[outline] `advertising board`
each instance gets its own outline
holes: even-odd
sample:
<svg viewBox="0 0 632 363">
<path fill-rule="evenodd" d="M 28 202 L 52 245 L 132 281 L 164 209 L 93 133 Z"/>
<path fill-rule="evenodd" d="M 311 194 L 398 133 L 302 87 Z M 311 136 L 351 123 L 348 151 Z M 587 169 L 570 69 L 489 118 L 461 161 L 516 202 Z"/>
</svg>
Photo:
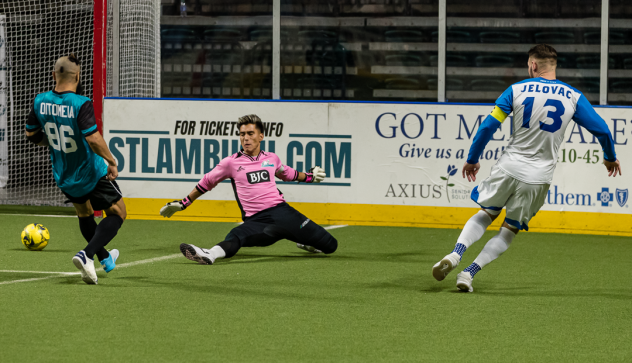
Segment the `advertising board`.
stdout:
<svg viewBox="0 0 632 363">
<path fill-rule="evenodd" d="M 492 105 L 440 104 L 290 102 L 105 99 L 105 138 L 119 163 L 120 183 L 127 198 L 143 200 L 145 207 L 138 207 L 138 216 L 155 217 L 157 213 L 146 208 L 157 208 L 166 201 L 184 198 L 194 187 L 198 180 L 222 159 L 238 151 L 240 147 L 235 125 L 239 116 L 256 113 L 265 123 L 264 150 L 276 153 L 285 164 L 299 171 L 306 171 L 317 165 L 325 169 L 328 178 L 321 185 L 276 181 L 289 203 L 307 203 L 317 215 L 314 219 L 342 223 L 453 227 L 461 226 L 477 206 L 469 197 L 476 184 L 462 178 L 461 171 L 477 128 L 492 109 Z M 608 179 L 600 146 L 594 137 L 574 122 L 570 123 L 560 149 L 557 169 L 542 211 L 553 212 L 558 223 L 561 218 L 578 220 L 570 224 L 550 223 L 552 227 L 544 227 L 537 217 L 532 221 L 536 230 L 577 230 L 579 223 L 586 232 L 598 232 L 605 227 L 597 216 L 616 215 L 628 224 L 616 233 L 632 232 L 628 195 L 632 185 L 632 179 L 625 171 L 626 161 L 631 159 L 632 108 L 596 108 L 612 131 L 618 157 L 623 163 L 624 176 Z M 199 208 L 195 212 L 187 210 L 190 218 L 202 220 L 237 220 L 240 216 L 230 182 L 226 181 L 201 198 L 213 202 L 213 208 Z M 491 167 L 502 154 L 512 132 L 511 122 L 504 122 L 482 154 L 479 181 L 488 176 Z M 578 212 L 571 217 L 566 212 Z"/>
</svg>

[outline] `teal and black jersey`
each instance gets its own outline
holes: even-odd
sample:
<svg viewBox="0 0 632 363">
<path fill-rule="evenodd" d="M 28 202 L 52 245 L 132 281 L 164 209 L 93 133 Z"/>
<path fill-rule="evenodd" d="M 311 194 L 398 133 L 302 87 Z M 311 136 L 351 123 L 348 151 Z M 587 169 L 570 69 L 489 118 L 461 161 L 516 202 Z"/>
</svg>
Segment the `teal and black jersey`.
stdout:
<svg viewBox="0 0 632 363">
<path fill-rule="evenodd" d="M 103 158 L 94 153 L 84 138 L 97 132 L 97 127 L 92 104 L 89 98 L 81 96 L 71 91 L 58 93 L 54 90 L 37 95 L 27 121 L 26 130 L 31 131 L 43 129 L 48 139 L 54 177 L 57 184 L 62 191 L 72 196 L 79 197 L 90 193 L 95 187 L 99 179 L 107 174 L 107 165 Z"/>
</svg>

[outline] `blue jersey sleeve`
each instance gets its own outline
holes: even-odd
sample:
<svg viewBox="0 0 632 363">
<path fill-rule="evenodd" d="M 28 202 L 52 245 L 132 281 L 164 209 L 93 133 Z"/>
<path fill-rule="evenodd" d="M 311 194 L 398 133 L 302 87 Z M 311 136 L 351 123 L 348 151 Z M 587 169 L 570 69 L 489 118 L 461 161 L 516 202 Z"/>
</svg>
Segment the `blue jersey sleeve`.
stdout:
<svg viewBox="0 0 632 363">
<path fill-rule="evenodd" d="M 582 94 L 578 100 L 576 110 L 573 119 L 576 123 L 583 127 L 596 137 L 602 147 L 605 154 L 604 159 L 611 162 L 616 161 L 616 155 L 614 147 L 614 142 L 612 136 L 608 127 L 604 120 L 596 113 L 592 106 L 583 94 Z"/>
<path fill-rule="evenodd" d="M 481 124 L 475 136 L 468 155 L 467 163 L 472 164 L 478 163 L 480 156 L 488 143 L 492 138 L 497 129 L 501 126 L 501 122 L 497 120 L 494 116 L 490 114 L 486 118 Z"/>
<path fill-rule="evenodd" d="M 511 113 L 513 109 L 513 86 L 511 86 L 507 89 L 506 89 L 496 101 L 496 106 L 500 108 L 507 115 Z"/>
</svg>

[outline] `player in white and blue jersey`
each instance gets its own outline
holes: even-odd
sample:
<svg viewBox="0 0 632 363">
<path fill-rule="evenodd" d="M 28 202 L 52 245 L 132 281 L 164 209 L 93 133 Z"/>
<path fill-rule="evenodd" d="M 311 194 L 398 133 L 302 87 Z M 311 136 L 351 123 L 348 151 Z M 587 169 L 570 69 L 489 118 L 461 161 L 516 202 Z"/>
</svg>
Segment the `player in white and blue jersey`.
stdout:
<svg viewBox="0 0 632 363">
<path fill-rule="evenodd" d="M 114 269 L 119 253 L 116 249 L 109 252 L 104 248 L 116 235 L 126 216 L 126 210 L 120 190 L 115 180 L 118 175 L 117 164 L 97 128 L 93 106 L 89 98 L 76 94 L 77 89 L 80 84 L 80 61 L 72 54 L 57 60 L 53 73 L 53 79 L 57 82 L 54 90 L 37 95 L 25 125 L 27 138 L 37 145 L 49 147 L 54 178 L 58 186 L 75 207 L 79 220 L 80 229 L 88 244 L 86 248 L 78 252 L 73 258 L 73 263 L 81 272 L 82 280 L 90 285 L 98 282 L 93 259 L 96 254 L 106 273 Z M 97 226 L 94 219 L 94 210 L 105 210 L 107 217 Z"/>
<path fill-rule="evenodd" d="M 498 215 L 506 207 L 506 217 L 499 233 L 488 242 L 473 263 L 457 276 L 457 286 L 461 291 L 473 292 L 472 281 L 476 273 L 508 249 L 513 239 L 520 230 L 528 230 L 528 223 L 543 205 L 555 170 L 559 149 L 569 122 L 573 120 L 596 137 L 604 150 L 604 163 L 611 177 L 621 173 L 620 164 L 616 157 L 612 136 L 605 122 L 594 110 L 584 95 L 576 89 L 556 79 L 557 52 L 549 45 L 539 44 L 529 50 L 528 71 L 531 78 L 512 85 L 499 97 L 493 110 L 480 126 L 474 139 L 461 174 L 470 181 L 475 181 L 480 167 L 479 158 L 488 142 L 510 113 L 513 112 L 513 131 L 508 145 L 498 162 L 492 167 L 490 176 L 473 189 L 471 199 L 481 206 L 481 210 L 466 223 L 453 251 L 432 267 L 433 276 L 440 282 L 458 265 L 465 250 L 481 238 L 487 228 Z"/>
</svg>

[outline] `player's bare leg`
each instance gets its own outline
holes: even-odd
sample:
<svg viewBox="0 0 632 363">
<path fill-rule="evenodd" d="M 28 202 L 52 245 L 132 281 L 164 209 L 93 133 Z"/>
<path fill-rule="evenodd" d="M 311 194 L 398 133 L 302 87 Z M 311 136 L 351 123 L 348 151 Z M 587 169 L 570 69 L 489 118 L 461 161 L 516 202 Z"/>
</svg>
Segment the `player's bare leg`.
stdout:
<svg viewBox="0 0 632 363">
<path fill-rule="evenodd" d="M 470 246 L 481 238 L 488 227 L 497 217 L 500 211 L 480 209 L 475 215 L 471 217 L 465 225 L 458 239 L 454 249 L 451 253 L 447 255 L 440 261 L 435 264 L 432 269 L 433 276 L 436 280 L 441 281 L 459 264 L 463 254 Z"/>
<path fill-rule="evenodd" d="M 489 240 L 483 249 L 471 265 L 457 275 L 457 288 L 466 292 L 473 292 L 472 282 L 475 275 L 477 273 L 488 264 L 497 258 L 508 249 L 514 238 L 520 230 L 504 222 L 498 234 Z"/>
</svg>

